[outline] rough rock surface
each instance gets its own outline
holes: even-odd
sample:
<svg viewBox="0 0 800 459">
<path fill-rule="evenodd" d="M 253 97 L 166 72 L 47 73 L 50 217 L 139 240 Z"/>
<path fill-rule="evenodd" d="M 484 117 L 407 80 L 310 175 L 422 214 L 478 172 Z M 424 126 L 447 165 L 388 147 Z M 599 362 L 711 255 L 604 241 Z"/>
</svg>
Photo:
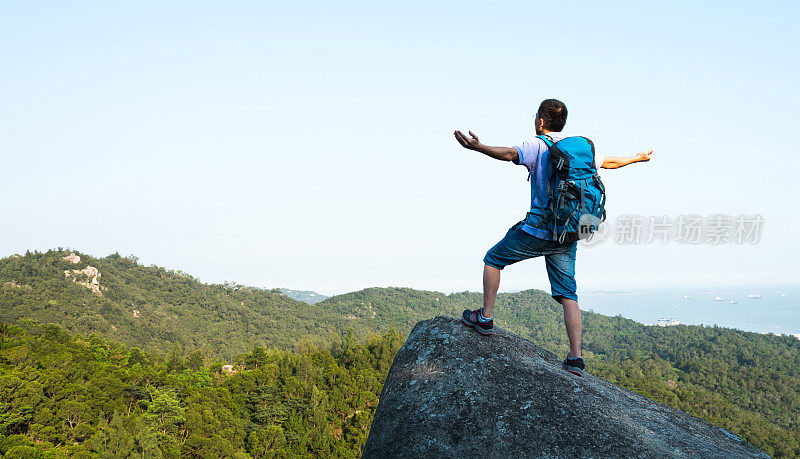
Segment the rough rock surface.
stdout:
<svg viewBox="0 0 800 459">
<path fill-rule="evenodd" d="M 81 270 L 76 269 L 74 270 L 65 270 L 64 273 L 66 278 L 72 278 L 72 281 L 87 288 L 99 296 L 103 296 L 101 290 L 107 290 L 105 286 L 100 286 L 99 281 L 101 274 L 95 267 L 89 266 Z M 82 275 L 85 281 L 82 281 L 78 279 Z"/>
<path fill-rule="evenodd" d="M 72 253 L 64 257 L 62 257 L 62 260 L 70 262 L 74 264 L 78 264 L 81 260 L 80 256 L 79 256 L 74 253 Z"/>
<path fill-rule="evenodd" d="M 363 454 L 365 458 L 412 457 L 460 458 L 481 456 L 494 457 L 770 457 L 738 437 L 693 416 L 665 406 L 591 375 L 575 376 L 562 369 L 560 359 L 529 341 L 497 328 L 494 336 L 484 337 L 452 318 L 438 317 L 417 324 L 395 358 L 384 387 Z"/>
</svg>

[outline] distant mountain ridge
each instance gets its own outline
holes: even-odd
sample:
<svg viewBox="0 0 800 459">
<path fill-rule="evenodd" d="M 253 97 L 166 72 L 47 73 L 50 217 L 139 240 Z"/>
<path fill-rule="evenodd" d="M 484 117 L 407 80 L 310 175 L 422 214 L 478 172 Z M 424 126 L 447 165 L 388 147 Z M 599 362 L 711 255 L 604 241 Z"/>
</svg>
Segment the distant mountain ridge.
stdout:
<svg viewBox="0 0 800 459">
<path fill-rule="evenodd" d="M 304 302 L 310 304 L 315 304 L 325 300 L 329 297 L 313 291 L 303 290 L 294 290 L 286 288 L 279 288 L 280 292 L 285 295 L 296 300 Z"/>
</svg>

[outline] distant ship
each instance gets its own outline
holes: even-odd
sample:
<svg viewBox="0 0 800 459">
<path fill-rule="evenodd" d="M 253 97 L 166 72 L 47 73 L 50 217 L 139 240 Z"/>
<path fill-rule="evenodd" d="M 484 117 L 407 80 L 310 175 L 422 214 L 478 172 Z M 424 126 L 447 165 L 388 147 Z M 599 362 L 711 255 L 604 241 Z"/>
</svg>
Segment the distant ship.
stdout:
<svg viewBox="0 0 800 459">
<path fill-rule="evenodd" d="M 783 297 L 787 297 L 788 295 L 784 293 L 783 293 L 779 296 Z"/>
<path fill-rule="evenodd" d="M 717 296 L 713 299 L 716 301 L 724 301 L 725 299 L 726 298 L 719 296 Z"/>
<path fill-rule="evenodd" d="M 711 291 L 701 291 L 697 293 L 701 294 L 712 294 L 715 292 Z"/>
<path fill-rule="evenodd" d="M 753 299 L 761 299 L 762 297 L 761 295 L 755 294 L 750 294 L 749 293 L 748 298 Z"/>
<path fill-rule="evenodd" d="M 730 300 L 729 303 L 732 304 L 736 304 L 737 302 L 733 300 Z"/>
<path fill-rule="evenodd" d="M 683 298 L 683 299 L 687 300 L 685 299 L 692 299 L 692 297 L 684 295 Z"/>
</svg>

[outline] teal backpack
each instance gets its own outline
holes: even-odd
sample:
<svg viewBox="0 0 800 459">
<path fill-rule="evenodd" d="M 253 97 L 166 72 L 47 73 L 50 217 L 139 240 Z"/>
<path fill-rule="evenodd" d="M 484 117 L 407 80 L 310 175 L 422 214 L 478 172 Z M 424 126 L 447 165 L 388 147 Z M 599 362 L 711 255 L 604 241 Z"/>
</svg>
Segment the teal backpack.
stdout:
<svg viewBox="0 0 800 459">
<path fill-rule="evenodd" d="M 544 141 L 549 148 L 549 161 L 552 167 L 551 180 L 548 184 L 549 202 L 546 209 L 532 209 L 532 213 L 539 213 L 543 211 L 544 215 L 538 215 L 534 226 L 550 232 L 552 239 L 561 242 L 572 242 L 589 238 L 598 228 L 606 216 L 605 209 L 606 196 L 604 186 L 596 170 L 594 145 L 587 137 L 568 137 L 556 142 L 547 135 L 537 136 Z"/>
</svg>

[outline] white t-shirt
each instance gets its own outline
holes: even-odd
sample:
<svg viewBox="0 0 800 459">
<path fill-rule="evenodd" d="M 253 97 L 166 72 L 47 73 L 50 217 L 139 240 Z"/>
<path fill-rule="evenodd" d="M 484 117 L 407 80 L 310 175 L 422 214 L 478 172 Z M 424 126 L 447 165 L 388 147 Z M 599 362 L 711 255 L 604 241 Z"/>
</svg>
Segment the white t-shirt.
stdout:
<svg viewBox="0 0 800 459">
<path fill-rule="evenodd" d="M 550 181 L 552 171 L 548 155 L 549 147 L 541 138 L 536 137 L 529 141 L 525 141 L 520 145 L 514 147 L 518 154 L 518 161 L 514 164 L 523 165 L 529 170 L 531 187 L 531 209 L 538 208 L 546 208 L 549 202 L 548 185 Z M 534 236 L 544 239 L 551 239 L 550 233 L 526 224 L 523 229 Z M 547 134 L 556 142 L 570 136 L 561 132 L 551 132 Z M 595 167 L 599 173 L 600 167 L 604 161 L 605 156 L 595 153 Z"/>
<path fill-rule="evenodd" d="M 517 164 L 526 166 L 531 173 L 533 168 L 538 162 L 542 153 L 546 152 L 549 148 L 543 140 L 539 137 L 535 137 L 530 141 L 525 141 L 520 145 L 513 147 L 517 150 L 519 158 Z M 551 132 L 547 134 L 556 142 L 571 136 L 562 132 Z M 599 173 L 605 157 L 595 151 L 595 167 Z"/>
</svg>

